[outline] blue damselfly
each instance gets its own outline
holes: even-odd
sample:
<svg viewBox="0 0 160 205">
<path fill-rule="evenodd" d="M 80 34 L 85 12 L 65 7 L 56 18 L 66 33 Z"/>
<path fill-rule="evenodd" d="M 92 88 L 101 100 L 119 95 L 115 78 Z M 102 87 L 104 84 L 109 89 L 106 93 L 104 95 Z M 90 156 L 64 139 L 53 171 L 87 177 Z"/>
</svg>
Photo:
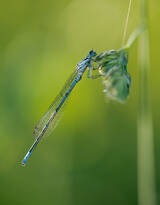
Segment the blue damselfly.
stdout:
<svg viewBox="0 0 160 205">
<path fill-rule="evenodd" d="M 35 127 L 34 131 L 34 135 L 36 138 L 35 142 L 33 144 L 25 156 L 22 162 L 22 165 L 25 165 L 41 139 L 45 136 L 51 133 L 55 127 L 60 117 L 61 113 L 60 111 L 62 110 L 67 99 L 72 90 L 75 86 L 81 79 L 83 75 L 87 68 L 88 68 L 88 72 L 87 76 L 90 77 L 90 72 L 92 68 L 92 61 L 94 61 L 94 58 L 97 54 L 92 49 L 85 58 L 77 64 L 77 66 L 75 70 L 70 77 L 63 88 L 60 93 L 55 99 L 47 111 Z"/>
</svg>

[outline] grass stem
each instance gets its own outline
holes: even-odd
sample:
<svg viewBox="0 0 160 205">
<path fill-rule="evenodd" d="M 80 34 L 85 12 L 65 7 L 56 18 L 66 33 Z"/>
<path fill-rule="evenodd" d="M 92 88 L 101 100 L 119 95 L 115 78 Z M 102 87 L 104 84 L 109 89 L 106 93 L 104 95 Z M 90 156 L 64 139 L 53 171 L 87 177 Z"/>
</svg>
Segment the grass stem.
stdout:
<svg viewBox="0 0 160 205">
<path fill-rule="evenodd" d="M 145 26 L 145 30 L 139 38 L 138 54 L 139 58 L 138 60 L 139 66 L 139 101 L 138 124 L 138 205 L 156 205 L 155 182 L 154 158 L 154 146 L 152 120 L 150 90 L 150 65 L 149 42 L 148 20 L 147 7 L 147 0 L 141 0 L 141 24 Z M 134 38 L 132 37 L 128 43 L 128 46 L 130 46 Z M 136 32 L 135 36 L 137 36 L 140 30 Z"/>
</svg>

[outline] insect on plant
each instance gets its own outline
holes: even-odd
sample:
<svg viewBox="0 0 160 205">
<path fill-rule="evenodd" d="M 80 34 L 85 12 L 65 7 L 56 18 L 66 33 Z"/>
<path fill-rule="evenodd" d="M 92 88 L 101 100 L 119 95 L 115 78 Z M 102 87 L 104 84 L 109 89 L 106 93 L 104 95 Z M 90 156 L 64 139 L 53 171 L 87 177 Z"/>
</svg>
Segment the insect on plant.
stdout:
<svg viewBox="0 0 160 205">
<path fill-rule="evenodd" d="M 47 111 L 42 117 L 41 119 L 35 127 L 34 132 L 34 136 L 37 138 L 25 156 L 22 162 L 22 165 L 25 165 L 38 144 L 43 137 L 50 134 L 53 130 L 57 124 L 61 116 L 68 97 L 75 86 L 81 79 L 83 75 L 88 67 L 88 72 L 87 77 L 93 79 L 101 77 L 105 86 L 105 91 L 106 95 L 112 99 L 116 100 L 120 102 L 125 102 L 129 94 L 131 82 L 131 78 L 127 70 L 128 56 L 128 50 L 138 36 L 142 31 L 143 29 L 140 27 L 132 34 L 125 46 L 118 50 L 112 50 L 101 53 L 99 56 L 95 51 L 91 50 L 85 58 L 78 63 L 76 68 L 57 97 L 55 99 Z M 124 36 L 125 38 L 128 20 L 131 4 L 131 0 L 130 1 L 126 24 L 124 32 Z M 96 70 L 100 73 L 97 75 L 92 75 L 92 71 L 96 71 Z M 125 39 L 123 37 L 123 42 Z"/>
<path fill-rule="evenodd" d="M 53 130 L 57 124 L 62 112 L 61 112 L 65 104 L 68 97 L 75 86 L 81 79 L 83 75 L 88 67 L 88 72 L 87 77 L 94 79 L 98 77 L 103 76 L 105 84 L 108 81 L 104 78 L 108 78 L 112 85 L 105 87 L 109 90 L 107 92 L 111 95 L 120 100 L 124 100 L 128 94 L 129 90 L 130 83 L 130 79 L 129 74 L 126 76 L 127 57 L 124 56 L 122 51 L 111 51 L 103 53 L 98 56 L 95 51 L 91 50 L 85 58 L 77 64 L 75 71 L 73 72 L 58 96 L 55 99 L 49 108 L 47 112 L 43 115 L 41 119 L 35 127 L 34 131 L 34 135 L 36 139 L 24 158 L 21 165 L 25 165 L 36 147 L 41 139 L 45 136 L 50 134 Z M 91 71 L 99 68 L 99 76 L 93 76 Z M 123 86 L 124 86 L 125 82 L 127 86 L 125 91 Z M 96 66 L 93 66 L 92 62 L 96 63 Z"/>
</svg>

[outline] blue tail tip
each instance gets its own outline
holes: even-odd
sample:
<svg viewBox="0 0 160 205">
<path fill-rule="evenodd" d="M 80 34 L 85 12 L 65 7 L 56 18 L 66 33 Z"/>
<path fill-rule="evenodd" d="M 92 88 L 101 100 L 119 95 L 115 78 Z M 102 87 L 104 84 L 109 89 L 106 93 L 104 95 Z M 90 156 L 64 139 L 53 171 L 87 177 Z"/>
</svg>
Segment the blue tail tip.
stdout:
<svg viewBox="0 0 160 205">
<path fill-rule="evenodd" d="M 26 165 L 26 161 L 24 160 L 21 162 L 22 166 L 25 166 Z"/>
</svg>

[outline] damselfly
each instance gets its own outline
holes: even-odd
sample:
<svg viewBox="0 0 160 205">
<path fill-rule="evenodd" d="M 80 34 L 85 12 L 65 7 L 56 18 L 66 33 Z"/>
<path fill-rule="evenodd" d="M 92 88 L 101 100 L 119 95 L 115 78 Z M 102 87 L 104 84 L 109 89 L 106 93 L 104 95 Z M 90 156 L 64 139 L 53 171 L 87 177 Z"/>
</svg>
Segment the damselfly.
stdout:
<svg viewBox="0 0 160 205">
<path fill-rule="evenodd" d="M 72 90 L 75 86 L 81 79 L 86 69 L 88 68 L 88 72 L 87 76 L 90 77 L 90 72 L 92 68 L 92 61 L 94 61 L 94 58 L 97 54 L 92 49 L 85 58 L 77 64 L 77 66 L 75 70 L 66 83 L 64 87 L 61 91 L 60 93 L 55 99 L 51 105 L 48 110 L 43 116 L 36 126 L 35 127 L 34 132 L 34 136 L 36 137 L 35 141 L 25 156 L 22 162 L 22 165 L 25 165 L 28 160 L 38 144 L 41 139 L 52 131 L 55 127 L 57 123 L 60 116 L 60 111 L 62 110 L 67 99 Z"/>
</svg>

